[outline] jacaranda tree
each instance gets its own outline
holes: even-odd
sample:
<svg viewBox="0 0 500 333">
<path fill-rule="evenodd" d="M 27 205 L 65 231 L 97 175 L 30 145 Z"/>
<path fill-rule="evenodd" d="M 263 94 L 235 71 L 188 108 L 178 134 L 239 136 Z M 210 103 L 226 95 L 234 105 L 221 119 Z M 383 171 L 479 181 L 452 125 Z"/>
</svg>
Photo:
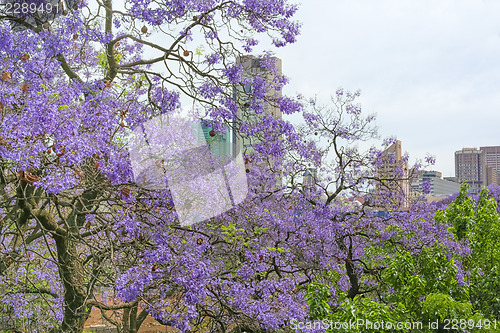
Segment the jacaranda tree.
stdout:
<svg viewBox="0 0 500 333">
<path fill-rule="evenodd" d="M 172 307 L 165 304 L 160 308 L 150 308 L 146 302 L 140 307 L 170 325 L 184 328 L 196 318 L 215 317 L 226 329 L 232 321 L 223 316 L 224 309 L 198 309 L 193 290 L 199 290 L 211 276 L 212 264 L 200 261 L 200 255 L 210 243 L 190 228 L 177 230 L 173 204 L 167 190 L 157 191 L 134 187 L 128 150 L 122 146 L 121 133 L 127 129 L 133 129 L 156 116 L 174 112 L 185 101 L 198 110 L 200 118 L 210 118 L 216 127 L 242 125 L 238 116 L 241 100 L 234 98 L 234 90 L 243 85 L 254 84 L 246 107 L 260 111 L 264 101 L 276 105 L 284 113 L 296 112 L 297 106 L 291 99 L 278 97 L 266 91 L 279 91 L 286 80 L 280 76 L 271 82 L 243 76 L 237 60 L 261 41 L 278 48 L 294 41 L 300 26 L 291 19 L 297 7 L 284 1 L 53 1 L 35 0 L 31 1 L 2 1 L 0 33 L 1 78 L 0 87 L 0 127 L 2 252 L 0 268 L 4 309 L 22 321 L 28 331 L 44 331 L 81 332 L 92 306 L 105 307 L 95 295 L 97 287 L 110 287 L 121 301 L 107 309 L 122 309 L 124 318 L 119 327 L 134 333 L 147 312 L 137 315 L 137 305 L 147 292 L 126 280 L 134 277 L 138 284 L 145 284 L 139 274 L 145 270 L 170 282 L 156 294 L 160 303 L 169 299 L 182 302 L 187 309 L 176 308 L 173 314 L 167 313 Z M 146 251 L 151 244 L 168 248 L 178 255 L 173 257 L 156 248 L 155 253 Z M 213 300 L 221 292 L 228 292 L 221 281 L 214 288 Z M 184 290 L 180 298 L 175 288 Z"/>
<path fill-rule="evenodd" d="M 389 185 L 411 175 L 402 163 L 388 176 L 376 172 L 383 164 L 383 152 L 373 147 L 364 153 L 356 143 L 376 138 L 372 116 L 364 116 L 355 100 L 360 94 L 337 90 L 329 109 L 278 94 L 287 80 L 277 71 L 270 51 L 256 58 L 265 75 L 249 75 L 240 62 L 259 42 L 272 49 L 294 42 L 300 25 L 292 20 L 297 7 L 283 0 L 103 1 L 4 0 L 0 16 L 0 238 L 0 281 L 3 329 L 31 332 L 82 332 L 92 308 L 101 309 L 103 317 L 122 332 L 136 332 L 148 314 L 169 327 L 198 332 L 268 332 L 288 327 L 293 319 L 304 320 L 310 317 L 306 296 L 308 285 L 325 284 L 332 296 L 328 306 L 338 306 L 344 298 L 355 301 L 359 295 L 378 294 L 383 273 L 392 257 L 404 250 L 414 254 L 437 242 L 455 246 L 446 227 L 429 223 L 430 210 L 408 209 L 404 192 Z M 239 139 L 253 139 L 252 145 L 241 147 L 243 165 L 215 158 L 190 138 L 190 125 L 176 120 L 181 108 L 197 121 L 210 122 L 209 138 L 233 132 L 237 153 Z M 284 114 L 302 112 L 304 125 L 296 127 L 268 113 L 270 107 Z M 232 190 L 221 205 L 221 184 Z M 381 216 L 374 214 L 379 208 L 393 213 Z M 303 180 L 306 170 L 310 175 L 306 185 Z M 198 197 L 205 200 L 200 211 Z"/>
</svg>

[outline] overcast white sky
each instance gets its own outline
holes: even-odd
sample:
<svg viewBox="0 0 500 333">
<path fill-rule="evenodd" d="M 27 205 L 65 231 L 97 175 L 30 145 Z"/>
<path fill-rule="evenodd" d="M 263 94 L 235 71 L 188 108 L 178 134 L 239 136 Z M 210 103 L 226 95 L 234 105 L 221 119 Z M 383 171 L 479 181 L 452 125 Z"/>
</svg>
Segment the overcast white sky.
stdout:
<svg viewBox="0 0 500 333">
<path fill-rule="evenodd" d="M 302 32 L 295 44 L 279 49 L 276 53 L 283 61 L 283 72 L 292 80 L 283 93 L 290 95 L 300 92 L 308 97 L 316 95 L 325 103 L 340 85 L 348 90 L 362 90 L 360 101 L 366 113 L 376 113 L 379 130 L 382 137 L 395 136 L 402 141 L 403 149 L 413 157 L 424 158 L 428 152 L 437 157 L 437 162 L 433 169 L 443 172 L 443 176 L 454 176 L 454 151 L 466 147 L 475 147 L 500 144 L 500 1 L 462 0 L 429 0 L 303 0 L 296 18 L 303 23 Z"/>
</svg>

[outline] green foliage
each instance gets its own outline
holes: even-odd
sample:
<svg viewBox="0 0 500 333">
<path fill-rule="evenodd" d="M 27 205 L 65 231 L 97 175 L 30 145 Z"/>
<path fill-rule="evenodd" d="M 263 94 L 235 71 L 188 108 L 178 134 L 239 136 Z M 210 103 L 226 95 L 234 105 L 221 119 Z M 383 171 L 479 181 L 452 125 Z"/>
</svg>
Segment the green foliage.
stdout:
<svg viewBox="0 0 500 333">
<path fill-rule="evenodd" d="M 487 189 L 485 187 L 481 192 L 478 201 L 477 208 L 476 206 L 475 222 L 470 228 L 468 236 L 469 236 L 470 245 L 473 251 L 471 259 L 486 269 L 492 268 L 498 264 L 498 260 L 500 257 L 500 220 L 497 211 L 497 202 L 492 198 L 488 199 L 489 194 Z"/>
<path fill-rule="evenodd" d="M 473 198 L 467 196 L 467 185 L 463 184 L 459 195 L 456 200 L 451 203 L 445 211 L 441 211 L 436 214 L 436 220 L 442 223 L 447 223 L 453 226 L 453 231 L 458 240 L 467 239 L 472 251 L 466 260 L 466 269 L 470 270 L 470 300 L 474 309 L 493 316 L 500 320 L 500 218 L 497 211 L 497 203 L 494 198 L 490 198 L 488 188 L 483 188 L 476 203 Z"/>
<path fill-rule="evenodd" d="M 343 301 L 341 305 L 329 318 L 332 322 L 359 322 L 361 321 L 365 323 L 390 323 L 395 326 L 398 322 L 405 322 L 407 317 L 407 312 L 403 304 L 399 303 L 390 306 L 383 303 L 379 303 L 362 296 L 356 296 L 352 300 L 348 298 Z M 367 329 L 366 326 L 361 325 L 354 329 L 351 327 L 344 331 L 349 332 L 364 332 L 377 331 L 375 330 Z M 339 330 L 330 330 L 327 332 L 333 332 Z"/>
<path fill-rule="evenodd" d="M 459 194 L 455 200 L 449 205 L 445 212 L 441 211 L 437 212 L 435 218 L 436 221 L 442 223 L 448 223 L 452 226 L 452 230 L 459 241 L 466 236 L 469 226 L 472 225 L 475 215 L 474 209 L 475 205 L 473 198 L 467 196 L 468 187 L 468 183 L 463 183 Z"/>
<path fill-rule="evenodd" d="M 397 323 L 405 320 L 406 316 L 406 311 L 404 307 L 401 303 L 391 306 L 373 301 L 368 298 L 361 296 L 356 296 L 354 299 L 346 298 L 344 293 L 340 294 L 341 305 L 333 309 L 329 303 L 331 296 L 330 288 L 325 284 L 314 282 L 309 285 L 307 293 L 305 297 L 310 307 L 310 321 L 328 320 L 330 322 L 340 322 L 344 323 L 351 322 L 356 322 L 361 319 L 364 322 L 374 322 Z M 362 324 L 354 329 L 351 327 L 340 331 L 353 332 L 368 332 Z M 340 330 L 331 328 L 326 332 L 337 332 Z"/>
<path fill-rule="evenodd" d="M 464 302 L 455 301 L 450 295 L 438 293 L 432 293 L 427 296 L 422 305 L 424 319 L 429 320 L 433 320 L 437 319 L 442 322 L 445 319 L 455 319 L 470 318 L 472 315 L 472 307 L 470 303 Z"/>
<path fill-rule="evenodd" d="M 449 320 L 457 318 L 464 319 L 481 318 L 481 315 L 473 313 L 471 305 L 468 301 L 468 287 L 463 285 L 463 281 L 458 281 L 456 276 L 458 271 L 455 261 L 451 259 L 446 247 L 437 243 L 432 247 L 423 248 L 419 254 L 413 254 L 408 251 L 398 251 L 381 274 L 382 298 L 370 298 L 370 294 L 356 296 L 351 300 L 338 290 L 340 306 L 336 307 L 330 307 L 329 303 L 333 299 L 328 286 L 318 283 L 310 284 L 306 298 L 310 307 L 310 320 L 321 320 L 326 319 L 332 322 L 355 322 L 390 323 L 394 325 L 403 322 L 425 323 L 420 331 L 429 332 L 427 325 L 430 320 L 439 320 L 441 325 L 444 318 Z M 369 332 L 374 331 L 369 327 L 361 325 L 354 329 L 350 326 L 347 332 Z"/>
<path fill-rule="evenodd" d="M 98 54 L 98 65 L 104 69 L 109 69 L 109 66 L 106 54 L 105 54 L 101 52 L 99 53 Z M 115 51 L 114 56 L 116 63 L 119 63 L 123 58 L 123 54 Z"/>
<path fill-rule="evenodd" d="M 423 308 L 423 321 L 429 323 L 435 323 L 439 324 L 435 328 L 439 332 L 462 332 L 466 329 L 470 332 L 497 332 L 495 322 L 486 321 L 482 314 L 473 312 L 472 305 L 468 302 L 462 302 L 454 300 L 451 296 L 439 293 L 432 293 L 427 296 L 423 303 L 422 310 Z M 486 325 L 485 323 L 490 322 L 492 325 Z"/>
<path fill-rule="evenodd" d="M 432 293 L 440 293 L 445 294 L 460 300 L 466 300 L 468 296 L 468 292 L 466 287 L 461 287 L 456 277 L 458 270 L 454 260 L 449 260 L 446 250 L 442 245 L 437 244 L 433 247 L 423 248 L 419 255 L 412 255 L 406 251 L 396 256 L 383 273 L 382 278 L 386 286 L 387 294 L 386 299 L 392 302 L 401 302 L 413 315 L 418 317 L 422 310 L 422 304 L 421 299 Z"/>
<path fill-rule="evenodd" d="M 320 320 L 328 317 L 330 313 L 330 306 L 328 302 L 330 300 L 331 296 L 330 290 L 328 286 L 321 283 L 313 282 L 308 287 L 308 291 L 305 297 L 307 301 L 310 308 L 309 313 L 311 320 Z"/>
<path fill-rule="evenodd" d="M 221 225 L 220 228 L 222 231 L 223 236 L 225 241 L 229 243 L 231 243 L 235 241 L 243 241 L 243 237 L 242 234 L 243 234 L 245 230 L 241 228 L 237 228 L 237 227 L 238 226 L 231 222 L 226 226 L 227 225 Z"/>
<path fill-rule="evenodd" d="M 495 326 L 500 314 L 500 219 L 497 209 L 497 203 L 490 195 L 486 188 L 482 190 L 477 200 L 467 194 L 468 186 L 464 184 L 458 197 L 443 211 L 438 211 L 435 215 L 436 222 L 447 225 L 457 240 L 469 245 L 471 249 L 470 255 L 459 257 L 449 248 L 438 242 L 429 247 L 423 247 L 419 253 L 411 252 L 400 248 L 393 244 L 385 244 L 383 248 L 368 247 L 365 252 L 365 263 L 384 265 L 379 277 L 379 289 L 376 295 L 372 293 L 358 295 L 352 299 L 348 298 L 337 288 L 334 296 L 329 285 L 338 285 L 338 275 L 330 279 L 322 277 L 327 283 L 314 282 L 309 286 L 306 298 L 310 308 L 310 320 L 317 321 L 326 320 L 330 322 L 382 322 L 395 324 L 399 322 L 423 322 L 422 328 L 401 331 L 409 332 L 499 332 L 500 328 Z M 362 325 L 344 330 L 351 332 L 370 332 L 375 330 Z M 470 271 L 470 276 L 459 277 L 459 264 L 463 264 L 463 269 Z M 401 232 L 399 241 L 404 241 L 406 235 Z M 390 226 L 390 231 L 402 231 Z M 436 327 L 430 327 L 430 323 L 435 323 Z M 326 332 L 333 332 L 332 328 Z M 339 305 L 334 307 L 336 301 Z"/>
</svg>

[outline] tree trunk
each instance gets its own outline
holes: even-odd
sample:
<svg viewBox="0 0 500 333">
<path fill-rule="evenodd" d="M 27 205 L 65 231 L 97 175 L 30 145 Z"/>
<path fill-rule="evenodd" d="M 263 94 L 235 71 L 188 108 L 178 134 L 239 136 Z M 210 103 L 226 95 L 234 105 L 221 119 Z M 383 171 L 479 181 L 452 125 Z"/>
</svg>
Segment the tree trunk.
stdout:
<svg viewBox="0 0 500 333">
<path fill-rule="evenodd" d="M 135 305 L 130 308 L 124 308 L 123 325 L 123 333 L 137 333 L 140 327 L 148 314 L 147 309 L 143 309 L 139 314 L 138 312 L 138 301 Z"/>
<path fill-rule="evenodd" d="M 76 247 L 72 242 L 70 236 L 64 237 L 57 235 L 54 237 L 56 242 L 59 269 L 59 273 L 63 283 L 64 289 L 64 316 L 60 332 L 69 333 L 83 333 L 84 325 L 90 313 L 90 308 L 85 305 L 87 295 L 83 278 L 82 268 L 78 261 Z"/>
</svg>

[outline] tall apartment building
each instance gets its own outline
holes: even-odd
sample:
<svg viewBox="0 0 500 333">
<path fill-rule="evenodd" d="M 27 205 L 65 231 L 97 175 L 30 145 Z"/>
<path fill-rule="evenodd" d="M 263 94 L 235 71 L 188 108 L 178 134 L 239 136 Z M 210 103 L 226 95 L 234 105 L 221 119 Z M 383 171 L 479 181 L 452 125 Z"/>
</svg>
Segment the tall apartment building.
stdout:
<svg viewBox="0 0 500 333">
<path fill-rule="evenodd" d="M 241 106 L 238 111 L 237 118 L 251 126 L 259 123 L 262 116 L 263 115 L 271 115 L 275 118 L 281 119 L 282 115 L 279 107 L 265 100 L 256 101 L 262 103 L 263 109 L 262 115 L 255 112 L 249 108 L 249 104 L 247 100 L 252 97 L 252 85 L 249 83 L 241 87 L 235 87 L 235 97 Z M 261 59 L 251 55 L 247 55 L 237 59 L 236 64 L 242 66 L 244 71 L 244 78 L 252 79 L 258 77 L 262 78 L 267 83 L 273 82 L 277 76 L 282 76 L 282 60 L 276 57 L 270 59 L 274 62 L 275 70 L 273 71 L 261 64 Z M 258 136 L 244 136 L 242 132 L 237 135 L 233 132 L 233 138 L 234 142 L 239 142 L 240 148 L 244 152 L 252 153 L 254 145 L 262 142 Z M 281 90 L 275 91 L 269 88 L 266 92 L 267 95 L 277 99 L 282 96 Z"/>
<path fill-rule="evenodd" d="M 488 146 L 486 147 L 480 147 L 480 150 L 484 152 L 485 156 L 485 161 L 487 168 L 487 178 L 488 184 L 500 184 L 500 146 Z"/>
<path fill-rule="evenodd" d="M 500 172 L 500 146 L 487 146 L 485 147 L 480 147 L 480 150 L 484 152 L 486 155 L 485 154 L 486 163 L 487 165 L 492 167 L 493 168 L 498 172 Z"/>
<path fill-rule="evenodd" d="M 493 184 L 498 185 L 499 183 L 499 176 L 497 171 L 492 167 L 488 165 L 486 165 L 486 173 L 487 185 Z"/>
<path fill-rule="evenodd" d="M 481 149 L 473 148 L 464 148 L 455 152 L 455 175 L 459 183 L 467 182 L 469 185 L 469 191 L 472 193 L 479 193 L 482 187 L 492 184 L 498 184 L 498 172 L 496 168 L 500 165 L 500 147 L 481 147 Z"/>
<path fill-rule="evenodd" d="M 234 128 L 239 128 L 242 124 L 247 128 L 254 128 L 262 123 L 262 118 L 266 116 L 271 116 L 276 119 L 282 119 L 281 110 L 275 101 L 282 96 L 281 89 L 277 91 L 272 88 L 276 79 L 282 75 L 282 63 L 281 59 L 274 57 L 265 60 L 251 55 L 247 55 L 236 59 L 236 64 L 243 67 L 243 79 L 246 81 L 244 85 L 234 87 L 234 97 L 237 101 L 239 105 Z M 251 154 L 255 153 L 255 146 L 261 144 L 265 144 L 262 132 L 255 134 L 247 135 L 241 131 L 234 130 L 232 138 L 234 150 L 239 150 L 244 154 Z M 279 172 L 279 168 L 275 160 L 269 159 L 258 164 L 261 167 L 267 167 Z M 281 186 L 282 182 L 281 176 L 278 173 L 276 181 L 276 186 Z M 262 107 L 258 112 L 251 106 L 259 105 Z M 252 168 L 251 160 L 247 165 L 248 170 Z M 263 130 L 273 130 L 270 128 Z"/>
<path fill-rule="evenodd" d="M 475 148 L 464 148 L 455 152 L 455 175 L 460 183 L 467 182 L 469 185 L 469 191 L 472 193 L 479 193 L 482 187 L 486 185 L 486 178 L 484 152 Z"/>
<path fill-rule="evenodd" d="M 305 172 L 303 174 L 303 180 L 302 185 L 305 189 L 309 189 L 314 188 L 315 184 L 316 184 L 317 174 L 317 169 L 315 168 L 307 168 Z"/>
<path fill-rule="evenodd" d="M 407 207 L 409 202 L 410 189 L 410 185 L 408 165 L 407 161 L 403 158 L 401 141 L 399 139 L 382 153 L 383 165 L 377 169 L 377 176 L 383 179 L 381 184 L 378 186 L 378 190 L 388 190 L 398 192 L 400 196 L 400 201 L 394 204 L 399 208 Z"/>
</svg>

